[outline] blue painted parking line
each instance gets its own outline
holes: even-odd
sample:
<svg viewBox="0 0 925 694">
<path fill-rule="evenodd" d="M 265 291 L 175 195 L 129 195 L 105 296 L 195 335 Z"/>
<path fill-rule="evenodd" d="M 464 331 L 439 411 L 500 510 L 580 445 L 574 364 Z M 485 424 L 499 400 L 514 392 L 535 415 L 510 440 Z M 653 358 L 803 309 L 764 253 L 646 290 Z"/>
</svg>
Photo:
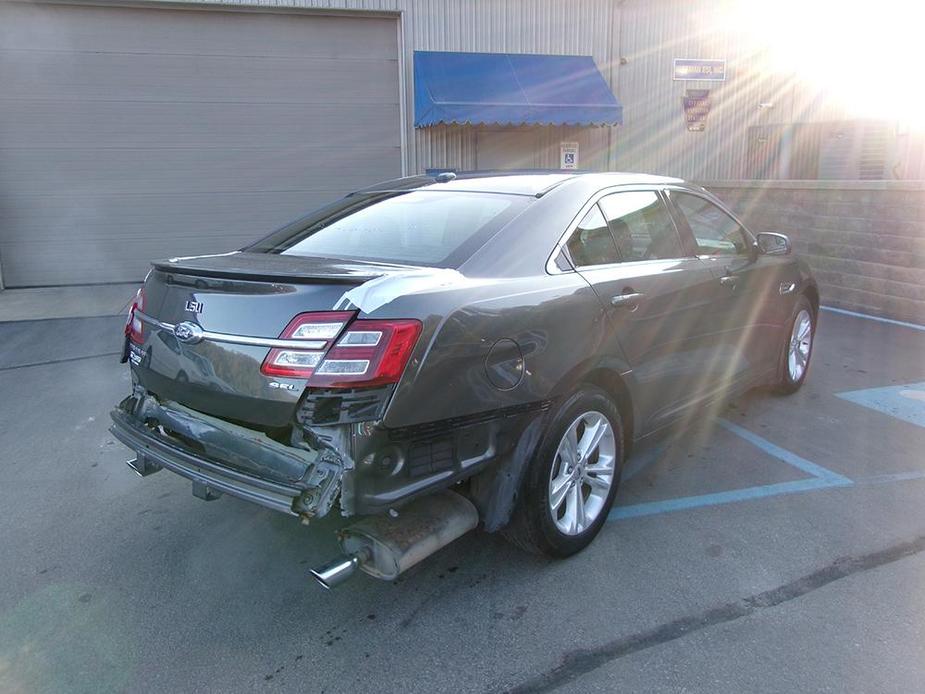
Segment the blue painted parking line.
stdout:
<svg viewBox="0 0 925 694">
<path fill-rule="evenodd" d="M 776 458 L 814 477 L 841 485 L 851 484 L 851 480 L 828 469 L 818 465 L 792 452 L 782 448 L 738 425 L 720 418 L 717 422 L 723 427 L 754 445 L 772 457 Z"/>
<path fill-rule="evenodd" d="M 866 389 L 837 393 L 837 397 L 920 426 L 925 427 L 925 382 L 910 384 Z"/>
<path fill-rule="evenodd" d="M 925 325 L 881 317 L 843 309 L 827 306 L 822 306 L 821 310 L 883 323 L 905 327 L 925 332 Z"/>
<path fill-rule="evenodd" d="M 617 520 L 710 506 L 720 505 L 801 492 L 812 491 L 826 488 L 852 485 L 850 481 L 843 483 L 837 483 L 817 478 L 809 478 L 803 480 L 744 488 L 743 489 L 636 504 L 614 508 L 609 515 L 609 520 Z"/>
<path fill-rule="evenodd" d="M 893 473 L 871 476 L 855 480 L 855 484 L 871 485 L 888 484 L 898 482 L 925 480 L 925 470 L 907 472 Z"/>
<path fill-rule="evenodd" d="M 754 445 L 767 454 L 808 474 L 811 478 L 787 482 L 756 486 L 735 490 L 620 506 L 613 509 L 609 515 L 609 520 L 618 520 L 670 512 L 746 501 L 783 495 L 837 487 L 846 487 L 855 484 L 851 479 L 816 464 L 763 438 L 740 426 L 720 418 L 717 422 L 727 430 Z M 631 471 L 636 475 L 642 466 L 637 466 Z"/>
</svg>

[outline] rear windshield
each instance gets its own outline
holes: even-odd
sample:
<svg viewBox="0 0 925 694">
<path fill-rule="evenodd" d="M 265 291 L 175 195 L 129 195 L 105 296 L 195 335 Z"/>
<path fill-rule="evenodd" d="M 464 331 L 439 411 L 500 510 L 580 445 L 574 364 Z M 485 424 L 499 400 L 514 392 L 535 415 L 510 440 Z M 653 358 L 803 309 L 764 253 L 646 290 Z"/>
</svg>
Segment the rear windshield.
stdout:
<svg viewBox="0 0 925 694">
<path fill-rule="evenodd" d="M 247 251 L 441 267 L 457 267 L 530 203 L 531 197 L 503 194 L 428 190 L 396 193 L 366 194 L 351 196 L 287 226 L 255 244 Z"/>
</svg>

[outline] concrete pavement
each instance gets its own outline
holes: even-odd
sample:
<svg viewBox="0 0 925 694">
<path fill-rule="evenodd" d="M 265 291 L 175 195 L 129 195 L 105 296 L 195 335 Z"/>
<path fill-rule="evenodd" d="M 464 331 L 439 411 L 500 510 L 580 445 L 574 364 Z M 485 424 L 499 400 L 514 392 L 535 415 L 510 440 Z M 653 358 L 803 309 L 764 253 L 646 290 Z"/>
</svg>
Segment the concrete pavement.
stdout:
<svg viewBox="0 0 925 694">
<path fill-rule="evenodd" d="M 698 426 L 637 454 L 609 525 L 587 551 L 561 563 L 524 555 L 497 537 L 473 532 L 390 584 L 362 577 L 328 593 L 311 583 L 307 569 L 335 554 L 336 517 L 305 528 L 292 520 L 227 497 L 209 504 L 191 496 L 189 482 L 165 472 L 140 480 L 122 463 L 129 453 L 108 435 L 108 409 L 129 391 L 128 371 L 111 355 L 121 322 L 57 321 L 0 324 L 0 504 L 4 519 L 0 547 L 0 690 L 38 692 L 196 691 L 425 692 L 568 691 L 731 692 L 913 691 L 925 678 L 925 457 L 925 427 L 838 395 L 899 384 L 912 401 L 925 379 L 925 331 L 823 312 L 812 368 L 805 389 L 788 398 L 753 392 L 718 414 L 706 413 Z M 62 331 L 76 340 L 51 342 Z"/>
</svg>

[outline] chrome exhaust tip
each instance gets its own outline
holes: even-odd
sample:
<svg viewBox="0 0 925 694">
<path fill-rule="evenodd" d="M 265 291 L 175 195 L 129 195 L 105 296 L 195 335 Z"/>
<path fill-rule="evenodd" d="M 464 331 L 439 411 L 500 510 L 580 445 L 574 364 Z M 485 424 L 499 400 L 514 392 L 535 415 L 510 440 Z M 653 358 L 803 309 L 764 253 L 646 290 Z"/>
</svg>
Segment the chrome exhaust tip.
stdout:
<svg viewBox="0 0 925 694">
<path fill-rule="evenodd" d="M 327 563 L 310 571 L 311 574 L 321 586 L 328 590 L 333 589 L 353 576 L 359 566 L 360 560 L 358 556 L 354 555 L 343 555 Z"/>
</svg>

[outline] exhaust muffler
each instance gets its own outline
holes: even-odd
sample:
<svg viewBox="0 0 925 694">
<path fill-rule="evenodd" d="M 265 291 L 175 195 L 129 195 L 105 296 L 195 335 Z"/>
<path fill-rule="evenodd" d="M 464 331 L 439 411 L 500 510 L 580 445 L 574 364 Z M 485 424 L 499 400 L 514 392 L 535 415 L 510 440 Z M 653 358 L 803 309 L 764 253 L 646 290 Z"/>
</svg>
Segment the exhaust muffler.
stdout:
<svg viewBox="0 0 925 694">
<path fill-rule="evenodd" d="M 479 515 L 473 503 L 457 493 L 447 490 L 417 500 L 401 508 L 397 517 L 384 515 L 367 517 L 339 531 L 338 536 L 345 554 L 311 571 L 312 575 L 323 587 L 330 589 L 344 582 L 359 569 L 370 576 L 383 580 L 394 580 L 403 572 L 476 527 Z"/>
</svg>

